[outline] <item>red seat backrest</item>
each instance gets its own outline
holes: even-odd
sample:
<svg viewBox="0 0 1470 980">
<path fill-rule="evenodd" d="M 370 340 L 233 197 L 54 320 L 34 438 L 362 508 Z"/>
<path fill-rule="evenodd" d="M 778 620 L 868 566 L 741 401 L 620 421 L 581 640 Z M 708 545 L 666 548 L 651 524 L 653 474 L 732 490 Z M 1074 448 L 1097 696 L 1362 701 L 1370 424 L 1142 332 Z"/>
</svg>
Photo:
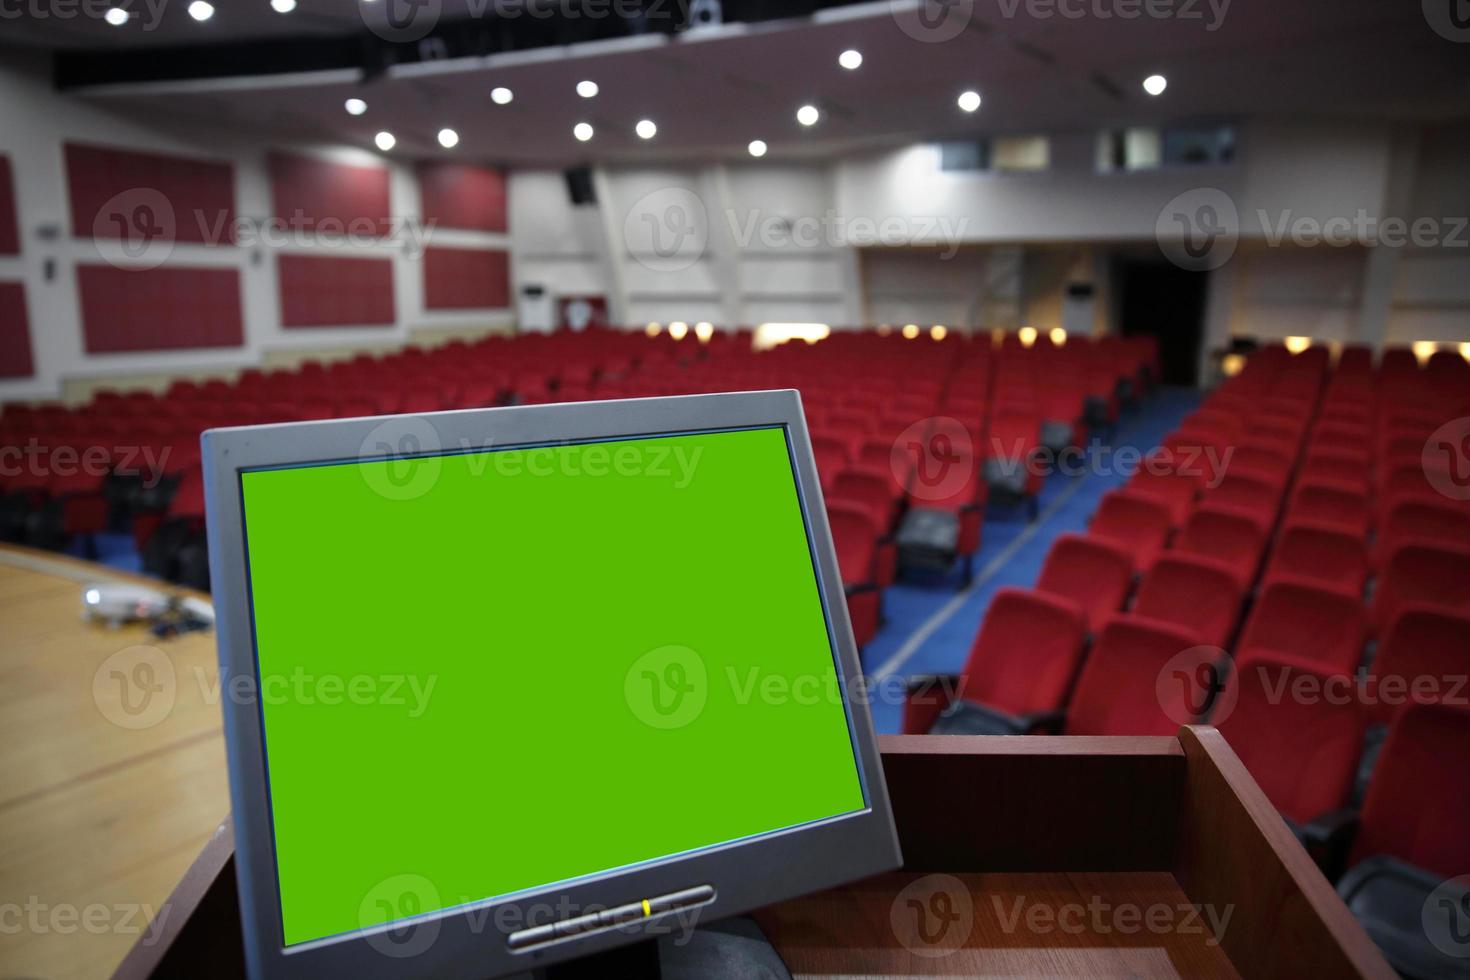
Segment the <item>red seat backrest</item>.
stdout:
<svg viewBox="0 0 1470 980">
<path fill-rule="evenodd" d="M 1413 542 L 1399 546 L 1392 552 L 1376 582 L 1371 619 L 1375 629 L 1385 630 L 1405 607 L 1412 604 L 1433 606 L 1461 612 L 1470 612 L 1470 549 L 1443 547 L 1430 543 Z"/>
<path fill-rule="evenodd" d="M 874 553 L 876 548 L 877 530 L 867 509 L 857 504 L 828 500 L 826 508 L 834 545 L 844 584 L 858 584 L 872 581 L 874 577 Z"/>
<path fill-rule="evenodd" d="M 1083 614 L 1075 604 L 1059 598 L 1028 591 L 1010 588 L 998 590 L 983 620 L 966 663 L 958 695 L 1016 715 L 1058 709 L 1077 671 L 1085 633 Z"/>
<path fill-rule="evenodd" d="M 1068 710 L 1067 735 L 1171 735 L 1204 704 L 1191 705 L 1183 687 L 1161 677 L 1174 657 L 1199 646 L 1194 632 L 1169 624 L 1155 622 L 1133 615 L 1112 616 L 1102 628 L 1081 672 Z"/>
<path fill-rule="evenodd" d="M 1361 659 L 1366 632 L 1366 614 L 1360 597 L 1294 581 L 1278 581 L 1267 585 L 1258 598 L 1235 649 L 1237 658 L 1286 656 L 1316 665 L 1317 669 L 1351 676 Z"/>
<path fill-rule="evenodd" d="M 1242 587 L 1230 567 L 1209 558 L 1165 552 L 1141 580 L 1133 609 L 1137 615 L 1161 622 L 1166 622 L 1194 632 L 1198 643 L 1223 647 L 1229 640 L 1239 614 L 1242 598 Z"/>
<path fill-rule="evenodd" d="M 1365 699 L 1374 716 L 1381 721 L 1392 719 L 1409 703 L 1433 703 L 1450 700 L 1463 704 L 1470 698 L 1470 684 L 1465 680 L 1470 673 L 1470 615 L 1458 615 L 1450 611 L 1411 606 L 1399 613 L 1389 625 L 1371 668 Z"/>
<path fill-rule="evenodd" d="M 832 482 L 829 499 L 846 501 L 861 506 L 867 510 L 877 526 L 879 534 L 887 533 L 894 515 L 896 500 L 893 490 L 893 479 L 888 469 L 862 465 L 850 465 L 841 471 Z"/>
<path fill-rule="evenodd" d="M 1312 481 L 1299 484 L 1292 493 L 1287 512 L 1288 519 L 1299 518 L 1336 527 L 1365 538 L 1371 522 L 1371 508 L 1367 495 L 1354 485 Z"/>
<path fill-rule="evenodd" d="M 1278 579 L 1294 579 L 1327 585 L 1355 596 L 1362 596 L 1369 565 L 1367 547 L 1361 537 L 1338 528 L 1305 521 L 1297 521 L 1283 526 L 1264 578 L 1268 582 Z"/>
<path fill-rule="evenodd" d="M 1103 539 L 1077 534 L 1062 534 L 1055 540 L 1047 556 L 1036 585 L 1036 590 L 1071 600 L 1081 607 L 1089 629 L 1097 629 L 1106 617 L 1119 611 L 1131 587 L 1133 566 L 1128 552 Z"/>
<path fill-rule="evenodd" d="M 1088 527 L 1089 535 L 1105 539 L 1123 548 L 1133 558 L 1135 570 L 1147 567 L 1168 539 L 1171 527 L 1171 517 L 1167 508 L 1149 496 L 1128 490 L 1114 490 L 1104 495 Z"/>
<path fill-rule="evenodd" d="M 1175 540 L 1174 549 L 1183 553 L 1201 555 L 1225 562 L 1233 571 L 1239 584 L 1244 588 L 1253 583 L 1268 533 L 1258 515 L 1233 508 L 1205 503 L 1197 507 Z"/>
</svg>

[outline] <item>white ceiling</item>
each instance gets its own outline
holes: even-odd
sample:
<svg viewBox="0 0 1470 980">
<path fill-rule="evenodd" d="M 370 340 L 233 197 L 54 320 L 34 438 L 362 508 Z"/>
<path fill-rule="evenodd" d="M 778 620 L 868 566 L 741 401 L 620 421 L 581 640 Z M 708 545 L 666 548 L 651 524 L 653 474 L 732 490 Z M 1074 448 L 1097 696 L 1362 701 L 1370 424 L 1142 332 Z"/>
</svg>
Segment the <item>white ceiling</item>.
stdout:
<svg viewBox="0 0 1470 980">
<path fill-rule="evenodd" d="M 388 128 L 399 138 L 394 156 L 443 156 L 434 133 L 449 125 L 462 135 L 453 157 L 517 165 L 741 158 L 750 139 L 766 140 L 773 159 L 823 157 L 916 140 L 985 132 L 1053 131 L 1194 118 L 1356 118 L 1437 121 L 1465 118 L 1470 102 L 1470 46 L 1449 42 L 1429 28 L 1418 3 L 1375 0 L 1233 0 L 1215 31 L 1209 0 L 1190 1 L 1200 20 L 1029 16 L 1030 0 L 980 0 L 960 36 L 937 44 L 915 40 L 899 23 L 908 2 L 897 0 L 832 10 L 816 18 L 722 28 L 472 59 L 402 65 L 370 83 L 358 83 L 356 73 L 145 85 L 78 93 L 121 111 L 229 127 L 270 140 L 350 143 L 370 148 L 376 131 Z M 272 30 L 285 21 L 309 30 L 352 22 L 358 0 L 301 0 L 296 13 L 278 16 L 266 4 L 215 0 L 220 12 L 207 25 L 164 23 L 173 42 L 211 32 Z M 967 116 L 954 106 L 957 93 L 973 86 L 985 95 L 981 111 Z M 822 122 L 809 130 L 796 124 L 795 110 L 808 101 L 823 108 Z M 1139 82 L 1154 71 L 1169 77 L 1168 91 L 1157 99 L 1144 95 Z M 837 55 L 850 46 L 864 53 L 864 65 L 853 73 L 837 67 Z M 1063 0 L 1071 10 L 1116 9 L 1120 0 Z M 645 144 L 632 133 L 641 117 L 658 122 L 658 137 Z M 599 82 L 600 96 L 584 101 L 573 89 L 583 77 Z M 368 101 L 368 114 L 351 118 L 341 106 L 352 95 Z M 570 131 L 581 120 L 597 128 L 593 142 L 577 143 Z M 502 108 L 488 94 L 497 84 L 514 89 L 515 101 Z"/>
</svg>

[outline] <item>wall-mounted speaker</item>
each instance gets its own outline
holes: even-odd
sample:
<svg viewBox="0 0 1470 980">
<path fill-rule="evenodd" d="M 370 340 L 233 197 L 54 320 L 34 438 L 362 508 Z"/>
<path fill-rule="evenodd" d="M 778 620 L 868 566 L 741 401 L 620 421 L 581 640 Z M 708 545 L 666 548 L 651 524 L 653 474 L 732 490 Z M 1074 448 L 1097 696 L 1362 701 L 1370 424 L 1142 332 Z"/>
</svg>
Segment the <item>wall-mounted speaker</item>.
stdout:
<svg viewBox="0 0 1470 980">
<path fill-rule="evenodd" d="M 597 204 L 596 192 L 594 187 L 591 168 L 586 166 L 581 166 L 567 169 L 564 174 L 570 201 L 575 206 L 588 206 Z"/>
</svg>

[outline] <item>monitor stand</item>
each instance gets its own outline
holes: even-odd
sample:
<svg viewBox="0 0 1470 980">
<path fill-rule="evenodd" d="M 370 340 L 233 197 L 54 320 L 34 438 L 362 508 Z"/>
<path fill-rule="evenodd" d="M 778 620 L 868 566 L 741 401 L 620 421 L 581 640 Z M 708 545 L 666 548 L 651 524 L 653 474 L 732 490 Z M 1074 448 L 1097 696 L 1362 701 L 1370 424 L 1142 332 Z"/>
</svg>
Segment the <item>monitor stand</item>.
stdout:
<svg viewBox="0 0 1470 980">
<path fill-rule="evenodd" d="M 536 971 L 531 974 L 534 980 L 603 980 L 614 977 L 632 980 L 792 980 L 784 962 L 752 918 L 733 918 L 693 930 L 681 946 L 682 935 L 647 940 Z"/>
</svg>

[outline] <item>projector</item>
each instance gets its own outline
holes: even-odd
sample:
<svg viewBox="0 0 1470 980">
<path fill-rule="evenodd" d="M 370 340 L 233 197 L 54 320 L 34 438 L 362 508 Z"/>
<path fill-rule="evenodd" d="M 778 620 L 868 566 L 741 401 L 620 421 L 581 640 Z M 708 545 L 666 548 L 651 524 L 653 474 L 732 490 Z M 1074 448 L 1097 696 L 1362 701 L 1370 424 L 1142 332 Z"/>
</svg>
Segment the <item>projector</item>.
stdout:
<svg viewBox="0 0 1470 980">
<path fill-rule="evenodd" d="M 87 584 L 83 590 L 84 618 L 95 621 L 100 620 L 115 626 L 130 622 L 153 619 L 166 613 L 170 607 L 170 598 L 160 591 L 137 585 L 113 583 Z"/>
</svg>

